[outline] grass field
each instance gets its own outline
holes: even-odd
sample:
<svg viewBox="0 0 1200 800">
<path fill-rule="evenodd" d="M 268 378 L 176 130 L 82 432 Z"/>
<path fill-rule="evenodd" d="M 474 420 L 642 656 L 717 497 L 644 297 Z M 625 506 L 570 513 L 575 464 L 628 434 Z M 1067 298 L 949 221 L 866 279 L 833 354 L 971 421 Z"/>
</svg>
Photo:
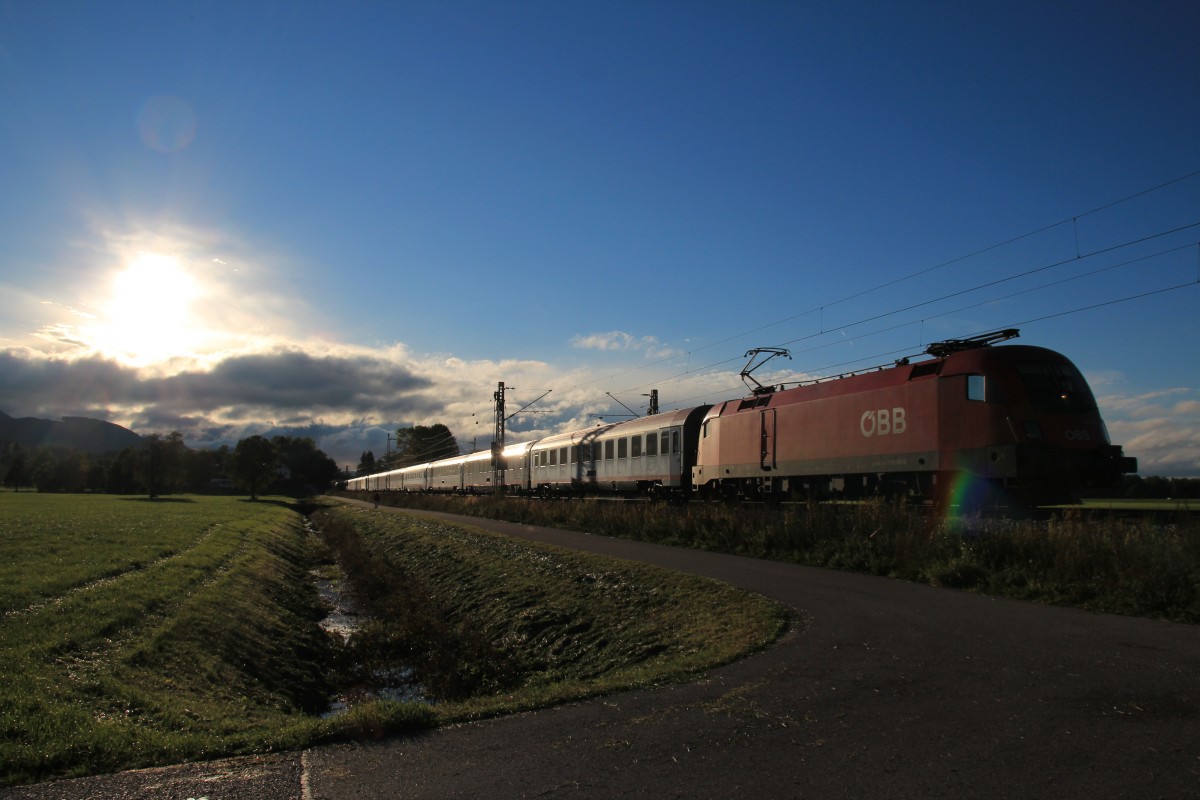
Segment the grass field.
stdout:
<svg viewBox="0 0 1200 800">
<path fill-rule="evenodd" d="M 782 629 L 783 617 L 775 605 L 739 592 L 715 591 L 711 582 L 677 582 L 658 571 L 618 569 L 605 559 L 573 556 L 533 545 L 505 545 L 447 525 L 425 531 L 384 524 L 382 511 L 349 518 L 343 526 L 367 556 L 355 570 L 435 575 L 423 586 L 443 596 L 455 586 L 471 586 L 452 603 L 438 603 L 436 615 L 449 624 L 424 630 L 424 645 L 464 655 L 463 644 L 484 643 L 499 654 L 501 671 L 436 706 L 375 700 L 329 718 L 322 713 L 343 675 L 332 667 L 346 661 L 339 642 L 323 633 L 316 622 L 324 615 L 309 571 L 330 553 L 289 502 L 187 496 L 158 501 L 104 496 L 2 493 L 0 502 L 0 785 L 235 754 L 297 748 L 328 739 L 367 736 L 543 704 L 681 675 L 737 656 L 768 641 Z M 561 626 L 558 635 L 506 640 L 484 612 L 543 597 L 524 608 L 526 618 Z M 611 645 L 590 662 L 566 644 L 584 614 L 588 626 L 607 633 Z M 588 608 L 567 604 L 577 584 L 594 576 L 614 599 Z M 676 613 L 645 614 L 647 602 Z M 739 620 L 735 630 L 721 619 Z"/>
</svg>

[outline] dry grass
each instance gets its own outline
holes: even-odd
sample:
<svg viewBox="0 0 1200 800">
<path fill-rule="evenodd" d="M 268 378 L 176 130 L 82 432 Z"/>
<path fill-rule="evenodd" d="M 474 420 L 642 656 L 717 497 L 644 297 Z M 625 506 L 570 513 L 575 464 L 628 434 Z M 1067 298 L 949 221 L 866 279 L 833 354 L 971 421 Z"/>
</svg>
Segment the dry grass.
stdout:
<svg viewBox="0 0 1200 800">
<path fill-rule="evenodd" d="M 1076 508 L 1058 512 L 1048 520 L 946 519 L 900 505 L 881 501 L 850 505 L 786 506 L 695 504 L 679 507 L 650 503 L 570 502 L 488 497 L 458 497 L 398 494 L 385 496 L 385 502 L 634 539 L 866 573 L 1022 599 L 1192 623 L 1200 622 L 1200 518 L 1187 512 L 1131 517 Z"/>
</svg>

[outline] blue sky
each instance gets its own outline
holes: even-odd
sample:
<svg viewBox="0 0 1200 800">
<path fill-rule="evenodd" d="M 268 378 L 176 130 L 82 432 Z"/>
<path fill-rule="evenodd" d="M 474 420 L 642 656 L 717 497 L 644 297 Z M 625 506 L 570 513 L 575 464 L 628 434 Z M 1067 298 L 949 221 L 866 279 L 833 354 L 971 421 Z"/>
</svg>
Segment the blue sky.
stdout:
<svg viewBox="0 0 1200 800">
<path fill-rule="evenodd" d="M 89 3 L 0 2 L 0 409 L 15 416 L 105 417 L 143 433 L 178 430 L 197 447 L 275 431 L 311 435 L 341 463 L 353 463 L 400 424 L 445 422 L 466 446 L 490 440 L 495 382 L 513 384 L 510 409 L 554 390 L 509 429 L 530 437 L 623 411 L 606 393 L 637 409 L 655 387 L 666 409 L 740 396 L 742 356 L 752 346 L 788 346 L 794 356 L 761 379 L 784 381 L 888 362 L 937 340 L 1018 324 L 1024 341 L 1068 354 L 1092 381 L 1114 439 L 1142 461 L 1144 474 L 1200 475 L 1200 51 L 1200 8 L 1191 2 L 966 3 L 469 2 Z"/>
</svg>

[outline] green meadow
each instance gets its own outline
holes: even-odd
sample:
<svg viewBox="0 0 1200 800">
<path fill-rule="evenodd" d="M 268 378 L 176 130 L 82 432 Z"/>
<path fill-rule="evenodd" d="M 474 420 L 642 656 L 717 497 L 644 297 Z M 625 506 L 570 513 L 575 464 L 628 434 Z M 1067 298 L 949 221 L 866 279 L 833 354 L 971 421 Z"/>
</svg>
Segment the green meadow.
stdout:
<svg viewBox="0 0 1200 800">
<path fill-rule="evenodd" d="M 679 678 L 761 647 L 782 631 L 785 615 L 774 603 L 701 579 L 507 540 L 452 525 L 432 525 L 383 511 L 316 510 L 330 532 L 317 535 L 299 508 L 282 499 L 255 502 L 225 497 L 132 498 L 0 492 L 0 785 L 240 754 L 299 748 L 323 741 L 377 736 Z M 398 702 L 367 697 L 337 715 L 326 714 L 331 699 L 370 662 L 411 657 L 417 651 L 441 654 L 418 665 L 431 702 Z M 368 618 L 349 644 L 320 630 L 323 608 L 312 576 L 341 560 Z M 395 579 L 399 574 L 424 575 L 419 594 L 438 601 L 426 604 Z M 397 607 L 431 624 L 404 628 L 394 624 Z"/>
</svg>

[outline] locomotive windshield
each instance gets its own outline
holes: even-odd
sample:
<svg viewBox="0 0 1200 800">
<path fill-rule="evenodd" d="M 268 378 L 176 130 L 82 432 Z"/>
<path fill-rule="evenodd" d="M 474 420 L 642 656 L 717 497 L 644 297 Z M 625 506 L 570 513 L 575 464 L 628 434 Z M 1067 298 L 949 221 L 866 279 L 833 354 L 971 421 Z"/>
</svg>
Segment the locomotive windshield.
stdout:
<svg viewBox="0 0 1200 800">
<path fill-rule="evenodd" d="M 1017 364 L 1017 368 L 1023 380 L 1031 402 L 1039 410 L 1063 413 L 1077 413 L 1097 410 L 1097 406 L 1093 395 L 1082 375 L 1072 364 L 1038 362 Z"/>
</svg>

